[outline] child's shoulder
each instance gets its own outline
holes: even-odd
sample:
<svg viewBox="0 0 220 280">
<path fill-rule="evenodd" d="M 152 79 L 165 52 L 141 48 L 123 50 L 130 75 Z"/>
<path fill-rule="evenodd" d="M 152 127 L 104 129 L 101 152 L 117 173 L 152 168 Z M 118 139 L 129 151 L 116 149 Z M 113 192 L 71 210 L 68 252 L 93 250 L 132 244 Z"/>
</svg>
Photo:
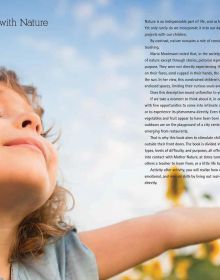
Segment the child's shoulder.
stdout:
<svg viewBox="0 0 220 280">
<path fill-rule="evenodd" d="M 66 261 L 66 267 L 68 271 L 70 271 L 72 278 L 70 279 L 78 279 L 76 276 L 80 275 L 83 273 L 88 273 L 89 278 L 84 279 L 98 279 L 98 273 L 96 259 L 94 254 L 80 239 L 77 232 L 76 227 L 65 236 L 59 240 L 57 242 L 55 246 L 58 259 L 59 259 L 58 263 L 62 263 L 64 258 Z M 79 280 L 84 278 L 80 277 L 79 276 Z"/>
<path fill-rule="evenodd" d="M 45 246 L 45 253 L 43 257 L 37 260 L 30 259 L 26 260 L 21 264 L 19 264 L 19 275 L 22 280 L 22 272 L 26 278 L 24 279 L 33 279 L 37 280 L 44 279 L 64 280 L 71 279 L 77 279 L 81 280 L 85 279 L 98 280 L 98 269 L 95 256 L 93 252 L 80 240 L 76 228 L 74 228 L 64 236 L 56 241 Z"/>
</svg>

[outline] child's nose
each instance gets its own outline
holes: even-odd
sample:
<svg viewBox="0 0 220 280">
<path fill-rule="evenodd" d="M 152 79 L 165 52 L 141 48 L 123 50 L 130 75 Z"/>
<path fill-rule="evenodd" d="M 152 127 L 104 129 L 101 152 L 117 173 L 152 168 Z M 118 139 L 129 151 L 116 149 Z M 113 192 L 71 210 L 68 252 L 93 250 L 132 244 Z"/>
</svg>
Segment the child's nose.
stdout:
<svg viewBox="0 0 220 280">
<path fill-rule="evenodd" d="M 27 112 L 22 114 L 17 117 L 15 123 L 18 128 L 23 128 L 27 127 L 27 126 L 35 131 L 40 134 L 42 134 L 43 130 L 43 129 L 40 117 L 34 112 Z"/>
</svg>

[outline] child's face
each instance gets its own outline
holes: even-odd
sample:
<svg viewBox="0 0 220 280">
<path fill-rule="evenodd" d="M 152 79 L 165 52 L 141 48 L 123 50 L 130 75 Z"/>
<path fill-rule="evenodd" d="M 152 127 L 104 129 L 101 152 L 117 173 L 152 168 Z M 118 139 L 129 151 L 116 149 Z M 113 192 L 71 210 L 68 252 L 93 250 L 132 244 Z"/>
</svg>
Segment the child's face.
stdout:
<svg viewBox="0 0 220 280">
<path fill-rule="evenodd" d="M 19 215 L 26 215 L 43 205 L 52 193 L 56 184 L 57 170 L 57 165 L 58 161 L 56 149 L 51 143 L 40 135 L 42 129 L 41 122 L 39 117 L 25 99 L 12 89 L 7 87 L 2 83 L 0 83 L 0 214 L 3 212 Z M 18 145 L 9 146 L 5 146 L 6 143 L 17 138 L 24 138 L 31 137 L 41 142 L 44 147 L 46 154 L 46 158 L 39 150 L 35 150 L 30 147 Z"/>
</svg>

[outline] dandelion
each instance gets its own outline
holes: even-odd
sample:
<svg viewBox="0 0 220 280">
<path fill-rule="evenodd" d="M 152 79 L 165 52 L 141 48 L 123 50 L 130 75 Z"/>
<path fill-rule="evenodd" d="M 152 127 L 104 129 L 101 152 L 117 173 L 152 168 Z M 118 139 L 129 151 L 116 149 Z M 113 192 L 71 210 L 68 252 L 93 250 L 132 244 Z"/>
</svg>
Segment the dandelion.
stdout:
<svg viewBox="0 0 220 280">
<path fill-rule="evenodd" d="M 215 262 L 217 258 L 220 254 L 220 245 L 218 241 L 219 240 L 215 240 L 207 243 L 200 244 L 198 248 L 197 255 L 198 258 L 208 258 L 210 261 Z"/>
<path fill-rule="evenodd" d="M 146 275 L 150 276 L 155 280 L 161 280 L 163 277 L 163 273 L 161 264 L 158 260 L 154 260 L 147 264 L 143 265 L 143 273 Z"/>
<path fill-rule="evenodd" d="M 191 262 L 189 259 L 185 259 L 178 261 L 178 263 L 176 265 L 175 269 L 175 273 L 176 275 L 179 280 L 187 280 L 188 278 L 188 271 L 192 263 Z"/>
<path fill-rule="evenodd" d="M 208 247 L 204 244 L 199 244 L 198 249 L 196 252 L 195 256 L 200 259 L 203 259 L 207 257 L 208 256 L 207 249 L 206 247 Z"/>
<path fill-rule="evenodd" d="M 181 197 L 186 190 L 186 182 L 184 177 L 182 173 L 178 167 L 176 166 L 172 166 L 169 170 L 167 176 L 167 190 L 166 195 L 167 199 L 171 200 L 174 204 L 174 205 L 178 205 Z"/>
<path fill-rule="evenodd" d="M 157 280 L 162 279 L 163 275 L 161 263 L 158 261 L 153 261 L 151 264 L 151 275 L 153 278 L 153 279 Z"/>
<path fill-rule="evenodd" d="M 209 245 L 209 254 L 210 260 L 214 262 L 219 255 L 220 251 L 220 245 L 218 241 L 216 240 L 213 241 L 208 243 Z"/>
<path fill-rule="evenodd" d="M 129 276 L 126 275 L 122 276 L 121 280 L 131 280 L 133 279 Z"/>
<path fill-rule="evenodd" d="M 176 254 L 174 250 L 169 250 L 168 253 L 168 255 L 171 265 L 174 265 Z"/>
<path fill-rule="evenodd" d="M 151 271 L 150 264 L 149 263 L 147 264 L 143 264 L 142 269 L 143 273 L 146 275 L 150 275 Z"/>
</svg>

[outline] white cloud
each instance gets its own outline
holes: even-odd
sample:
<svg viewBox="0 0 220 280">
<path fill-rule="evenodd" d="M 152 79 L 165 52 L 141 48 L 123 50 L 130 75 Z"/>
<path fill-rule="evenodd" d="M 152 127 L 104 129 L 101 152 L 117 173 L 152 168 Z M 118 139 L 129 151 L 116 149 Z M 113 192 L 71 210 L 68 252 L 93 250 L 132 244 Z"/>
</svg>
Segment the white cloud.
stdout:
<svg viewBox="0 0 220 280">
<path fill-rule="evenodd" d="M 160 0 L 159 13 L 161 13 L 163 15 L 170 16 L 168 15 L 172 15 L 174 14 L 173 12 L 173 8 L 174 4 L 173 0 L 162 0 L 161 2 Z"/>
<path fill-rule="evenodd" d="M 130 157 L 132 153 L 132 148 L 130 144 L 122 141 L 117 140 L 113 138 L 108 138 L 110 139 L 106 139 L 104 147 L 98 151 L 97 152 L 96 157 L 92 160 L 94 160 L 93 166 L 90 167 L 90 170 L 88 176 L 88 181 L 92 182 L 96 182 L 103 179 L 110 174 L 112 174 L 120 169 L 120 168 Z"/>
<path fill-rule="evenodd" d="M 144 15 L 143 11 L 138 8 L 133 7 L 131 8 L 130 8 L 126 11 L 122 21 L 119 22 L 114 16 L 107 14 L 94 14 L 90 21 L 89 20 L 88 25 L 90 36 L 95 37 L 97 37 L 105 35 L 113 35 L 121 39 L 132 39 L 138 36 L 139 36 L 143 29 L 143 23 Z"/>
<path fill-rule="evenodd" d="M 43 39 L 39 40 L 40 39 L 36 40 L 35 38 L 26 36 L 21 36 L 19 39 L 21 43 L 29 47 L 30 47 L 35 50 L 42 52 L 49 52 L 51 49 L 51 43 L 48 41 Z"/>
<path fill-rule="evenodd" d="M 102 108 L 103 110 L 103 106 L 101 106 L 97 99 L 90 97 L 86 97 L 82 99 L 82 104 L 81 102 L 83 110 L 93 111 L 96 112 L 101 110 Z"/>
<path fill-rule="evenodd" d="M 107 50 L 103 50 L 100 55 L 100 67 L 107 70 L 116 71 L 122 68 L 122 67 L 126 68 L 133 69 L 133 67 L 141 67 L 141 63 L 143 62 L 144 53 L 143 51 L 143 47 L 139 46 L 131 46 L 126 52 L 122 52 L 118 54 L 111 53 Z"/>
<path fill-rule="evenodd" d="M 114 115 L 110 120 L 110 122 L 113 127 L 114 128 L 118 129 L 122 129 L 126 124 L 127 123 L 124 117 L 119 115 Z"/>
<path fill-rule="evenodd" d="M 90 1 L 78 3 L 74 4 L 72 11 L 73 16 L 80 20 L 87 20 L 87 19 L 91 20 L 92 17 L 100 17 L 98 16 L 100 15 L 96 14 L 98 6 L 106 6 L 110 4 L 110 0 L 93 0 L 95 1 Z M 63 1 L 65 0 L 61 0 L 59 1 Z"/>
<path fill-rule="evenodd" d="M 121 31 L 121 36 L 122 36 L 126 39 L 133 39 L 133 38 L 142 36 L 143 29 L 143 25 L 144 19 L 146 15 L 146 12 L 137 7 L 133 6 L 126 11 L 126 15 L 125 17 L 126 19 L 123 27 Z"/>
<path fill-rule="evenodd" d="M 63 16 L 66 14 L 68 7 L 67 8 L 68 4 L 67 6 L 67 0 L 57 0 L 57 3 L 55 11 L 58 16 Z"/>
<path fill-rule="evenodd" d="M 100 15 L 95 18 L 89 23 L 90 34 L 92 37 L 96 37 L 104 35 L 109 33 L 113 33 L 117 34 L 119 27 L 117 22 L 115 18 L 109 15 L 101 16 Z"/>
<path fill-rule="evenodd" d="M 77 17 L 79 19 L 83 19 L 81 20 L 87 19 L 92 17 L 95 11 L 95 9 L 94 5 L 88 2 L 89 3 L 81 3 L 74 5 L 73 9 L 73 13 L 74 17 Z"/>
<path fill-rule="evenodd" d="M 105 6 L 110 4 L 110 0 L 96 0 L 97 4 L 99 4 Z"/>
<path fill-rule="evenodd" d="M 121 74 L 113 74 L 106 75 L 101 78 L 100 81 L 97 81 L 96 88 L 96 92 L 99 94 L 115 93 L 124 90 L 128 90 L 129 88 L 130 82 L 129 77 Z"/>
<path fill-rule="evenodd" d="M 77 52 L 76 49 L 70 46 L 65 46 L 65 45 L 63 46 L 59 46 L 61 47 L 57 48 L 57 54 L 59 55 L 60 59 L 66 63 L 70 62 L 71 60 L 75 60 L 73 59 L 77 56 Z"/>
<path fill-rule="evenodd" d="M 93 0 L 95 1 L 74 4 L 72 11 L 74 19 L 83 20 L 86 25 L 83 27 L 87 28 L 88 35 L 95 38 L 105 35 L 111 35 L 116 36 L 121 39 L 132 39 L 142 34 L 143 28 L 143 20 L 145 15 L 143 11 L 139 8 L 135 6 L 127 8 L 124 12 L 120 20 L 114 15 L 106 10 L 100 11 L 100 6 L 106 6 L 110 4 L 110 0 Z"/>
<path fill-rule="evenodd" d="M 80 70 L 85 69 L 89 67 L 89 62 L 86 58 L 82 56 L 74 46 L 70 45 L 64 45 L 52 40 L 42 39 L 26 36 L 21 36 L 19 39 L 21 43 L 27 47 L 31 47 L 33 51 L 38 51 L 43 53 L 49 57 L 53 57 L 55 61 L 56 61 L 62 64 L 60 65 L 65 68 L 67 70 L 75 69 Z"/>
<path fill-rule="evenodd" d="M 97 93 L 107 94 L 108 93 L 115 93 L 121 91 L 128 90 L 130 93 L 133 89 L 133 85 L 134 83 L 137 90 L 138 86 L 142 81 L 138 75 L 138 81 L 136 78 L 136 73 L 139 73 L 142 66 L 144 55 L 142 47 L 138 46 L 132 46 L 126 51 L 115 54 L 110 52 L 106 50 L 101 51 L 97 69 L 99 69 L 100 73 L 100 79 L 96 81 L 95 89 Z"/>
<path fill-rule="evenodd" d="M 108 51 L 105 50 L 101 52 L 100 57 L 100 66 L 105 69 L 108 70 L 112 70 L 114 71 L 124 65 L 124 61 L 123 54 L 117 55 L 113 54 Z"/>
</svg>

